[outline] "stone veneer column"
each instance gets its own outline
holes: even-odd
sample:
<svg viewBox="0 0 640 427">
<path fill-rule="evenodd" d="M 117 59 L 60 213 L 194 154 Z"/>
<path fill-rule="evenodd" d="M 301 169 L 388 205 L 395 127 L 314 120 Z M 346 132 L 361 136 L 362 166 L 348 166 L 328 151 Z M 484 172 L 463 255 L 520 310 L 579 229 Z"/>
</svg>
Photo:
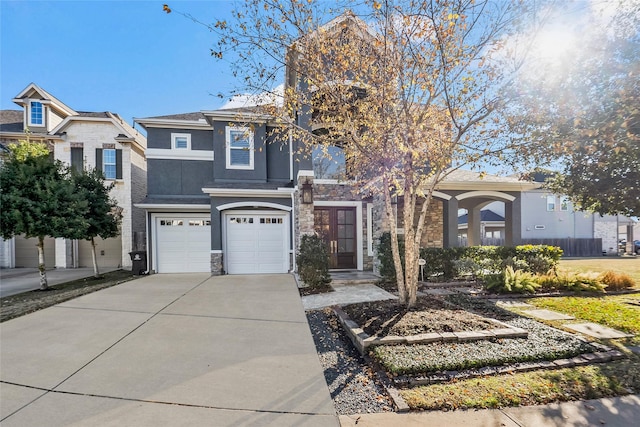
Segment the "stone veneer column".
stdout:
<svg viewBox="0 0 640 427">
<path fill-rule="evenodd" d="M 307 204 L 302 203 L 302 197 L 301 188 L 303 183 L 307 182 L 313 186 L 314 180 L 313 176 L 300 176 L 298 180 L 298 186 L 294 194 L 295 228 L 295 244 L 296 252 L 293 256 L 297 255 L 300 246 L 301 236 L 304 235 L 311 235 L 315 233 L 314 222 L 314 207 L 313 203 Z M 314 187 L 314 194 L 316 189 Z"/>
<path fill-rule="evenodd" d="M 210 261 L 211 275 L 216 276 L 222 275 L 223 267 L 223 254 L 221 253 L 211 253 L 210 257 L 211 263 Z"/>
<path fill-rule="evenodd" d="M 372 219 L 371 223 L 372 227 L 373 271 L 375 274 L 379 274 L 380 261 L 377 254 L 377 250 L 381 237 L 383 233 L 391 230 L 388 220 L 385 213 L 384 198 L 383 194 L 380 192 L 375 192 L 373 196 Z"/>
</svg>

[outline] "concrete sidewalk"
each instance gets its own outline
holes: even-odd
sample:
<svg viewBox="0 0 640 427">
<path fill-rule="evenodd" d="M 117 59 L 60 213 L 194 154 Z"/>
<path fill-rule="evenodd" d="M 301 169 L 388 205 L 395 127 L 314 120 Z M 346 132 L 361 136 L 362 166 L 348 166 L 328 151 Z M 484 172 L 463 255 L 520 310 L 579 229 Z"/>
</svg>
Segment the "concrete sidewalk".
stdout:
<svg viewBox="0 0 640 427">
<path fill-rule="evenodd" d="M 432 411 L 403 414 L 392 413 L 340 416 L 341 427 L 376 427 L 399 426 L 407 427 L 430 426 L 463 427 L 481 426 L 486 427 L 586 427 L 593 426 L 622 427 L 637 426 L 640 419 L 640 398 L 636 395 L 630 395 L 621 397 L 553 404 L 548 405 L 493 409 L 444 411 Z"/>
<path fill-rule="evenodd" d="M 0 324 L 0 420 L 4 427 L 35 425 L 119 426 L 194 425 L 239 426 L 268 425 L 339 426 L 293 277 L 289 275 L 271 275 L 211 277 L 207 274 L 184 274 L 179 275 L 153 275 L 103 290 Z"/>
<path fill-rule="evenodd" d="M 12 269 L 0 269 L 0 297 L 5 297 L 41 288 L 40 287 L 40 276 L 38 268 L 16 268 Z M 93 276 L 93 268 L 71 268 L 67 269 L 63 268 L 46 269 L 48 285 L 51 286 Z M 119 267 L 102 267 L 99 271 L 101 274 L 120 269 Z"/>
</svg>

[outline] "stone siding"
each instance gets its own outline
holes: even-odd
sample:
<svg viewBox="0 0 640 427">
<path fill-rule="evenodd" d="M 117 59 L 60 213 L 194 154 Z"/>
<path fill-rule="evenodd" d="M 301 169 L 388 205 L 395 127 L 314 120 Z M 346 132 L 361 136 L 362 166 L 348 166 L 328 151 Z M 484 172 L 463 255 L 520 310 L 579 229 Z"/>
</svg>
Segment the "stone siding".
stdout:
<svg viewBox="0 0 640 427">
<path fill-rule="evenodd" d="M 211 273 L 213 276 L 217 276 L 222 275 L 223 271 L 223 254 L 221 253 L 211 253 L 210 257 L 211 261 Z"/>
</svg>

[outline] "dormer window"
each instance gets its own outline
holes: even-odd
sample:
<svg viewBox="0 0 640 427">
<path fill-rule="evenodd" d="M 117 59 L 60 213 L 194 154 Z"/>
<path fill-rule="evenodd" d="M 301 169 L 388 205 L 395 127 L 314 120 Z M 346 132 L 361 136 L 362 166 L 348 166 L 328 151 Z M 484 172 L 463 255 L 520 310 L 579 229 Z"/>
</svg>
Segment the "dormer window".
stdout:
<svg viewBox="0 0 640 427">
<path fill-rule="evenodd" d="M 38 101 L 30 101 L 29 106 L 29 126 L 44 126 L 44 108 L 42 103 Z"/>
<path fill-rule="evenodd" d="M 171 133 L 172 145 L 172 149 L 183 150 L 190 150 L 191 146 L 191 134 L 175 133 Z"/>
<path fill-rule="evenodd" d="M 254 135 L 249 127 L 232 127 L 226 126 L 226 165 L 227 169 L 247 169 L 252 170 L 254 167 Z"/>
</svg>

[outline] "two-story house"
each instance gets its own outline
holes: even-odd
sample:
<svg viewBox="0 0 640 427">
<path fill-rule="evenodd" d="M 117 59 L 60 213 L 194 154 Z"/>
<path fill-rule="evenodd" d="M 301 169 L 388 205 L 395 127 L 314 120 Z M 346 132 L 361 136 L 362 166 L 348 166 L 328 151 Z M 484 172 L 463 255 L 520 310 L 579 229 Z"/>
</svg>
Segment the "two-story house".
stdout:
<svg viewBox="0 0 640 427">
<path fill-rule="evenodd" d="M 388 229 L 380 196 L 374 185 L 365 190 L 355 185 L 345 173 L 346 159 L 339 143 L 326 147 L 304 147 L 301 141 L 281 133 L 279 119 L 258 113 L 254 101 L 269 97 L 245 97 L 244 102 L 233 102 L 217 110 L 135 119 L 147 131 L 148 197 L 136 206 L 146 210 L 149 270 L 155 273 L 209 271 L 216 274 L 281 273 L 295 270 L 295 256 L 301 235 L 315 233 L 323 238 L 330 256 L 331 269 L 375 270 L 377 240 L 382 232 Z M 457 170 L 435 192 L 422 242 L 423 246 L 446 247 L 458 245 L 458 208 L 471 210 L 470 221 L 475 224 L 481 207 L 497 199 L 505 203 L 505 237 L 508 244 L 520 242 L 520 192 L 532 186 L 518 179 L 487 176 L 480 180 L 477 173 Z M 313 108 L 303 105 L 294 115 L 300 128 L 314 131 Z M 285 87 L 303 91 L 303 80 L 296 75 L 294 67 L 288 67 Z M 326 25 L 338 29 L 336 24 L 352 18 L 345 15 Z M 400 213 L 403 208 L 402 196 L 397 198 L 396 208 Z M 395 224 L 400 233 L 403 225 Z"/>
<path fill-rule="evenodd" d="M 8 110 L 0 112 L 0 142 L 4 145 L 23 140 L 46 143 L 52 151 L 54 158 L 74 168 L 96 168 L 103 171 L 107 181 L 116 184 L 110 195 L 116 200 L 122 215 L 120 236 L 112 239 L 96 239 L 99 267 L 131 267 L 129 252 L 144 245 L 145 220 L 143 211 L 132 205 L 146 196 L 146 161 L 143 153 L 146 148 L 146 138 L 114 112 L 84 112 L 75 110 L 32 82 L 12 99 L 22 110 Z M 47 267 L 67 268 L 92 266 L 91 245 L 89 241 L 83 240 L 52 239 L 45 239 L 45 257 Z M 28 239 L 18 236 L 2 244 L 2 267 L 36 267 L 38 263 L 35 239 Z"/>
</svg>

